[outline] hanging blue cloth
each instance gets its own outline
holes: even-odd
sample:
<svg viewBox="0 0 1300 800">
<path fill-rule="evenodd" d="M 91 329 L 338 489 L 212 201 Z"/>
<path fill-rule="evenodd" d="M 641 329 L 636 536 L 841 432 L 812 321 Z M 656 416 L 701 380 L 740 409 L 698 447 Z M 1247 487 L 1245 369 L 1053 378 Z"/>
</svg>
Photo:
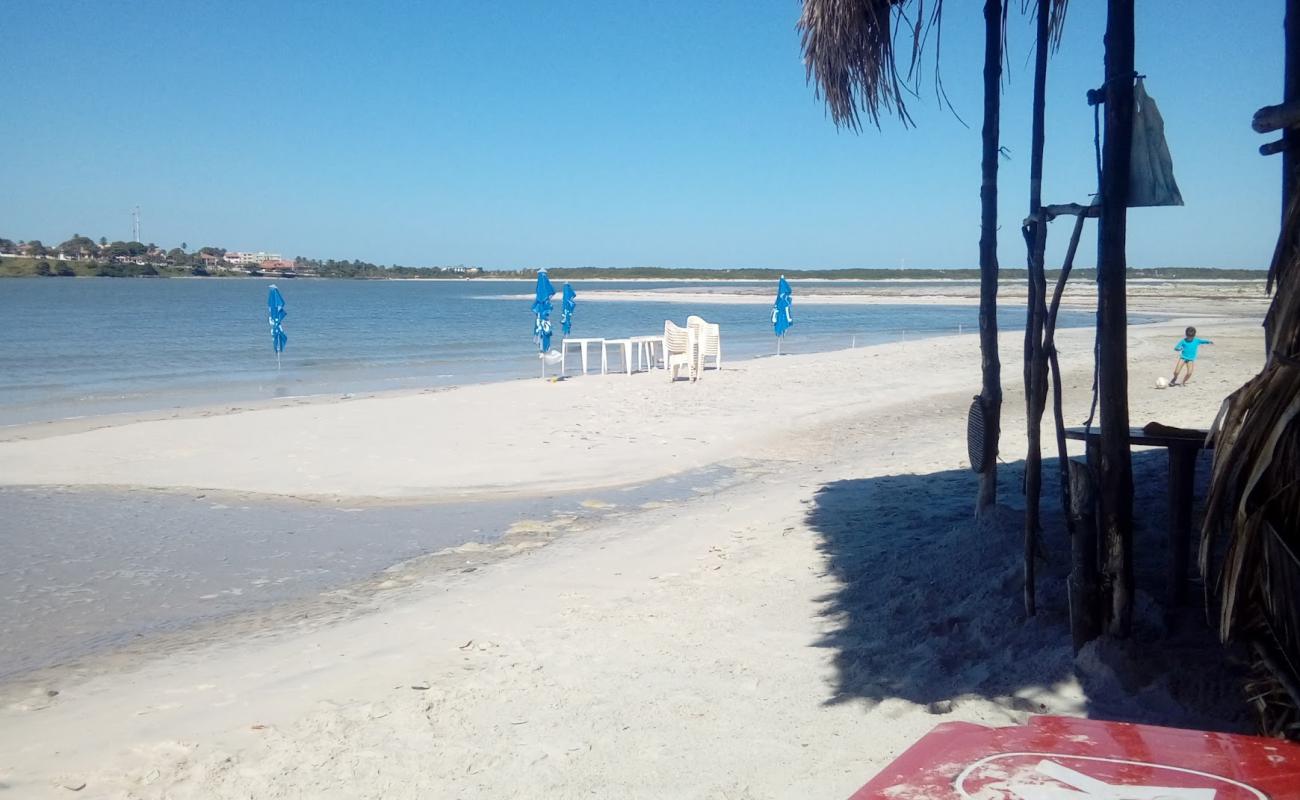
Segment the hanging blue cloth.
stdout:
<svg viewBox="0 0 1300 800">
<path fill-rule="evenodd" d="M 282 328 L 282 323 L 287 315 L 284 299 L 276 285 L 271 285 L 268 294 L 268 305 L 269 319 L 272 335 L 274 352 L 279 353 L 283 352 L 287 341 L 287 336 Z"/>
<path fill-rule="evenodd" d="M 566 282 L 563 287 L 562 298 L 562 331 L 565 336 L 569 335 L 571 331 L 572 321 L 573 314 L 576 308 L 576 293 L 572 288 L 570 284 Z"/>
<path fill-rule="evenodd" d="M 793 325 L 792 310 L 792 290 L 785 277 L 781 276 L 779 281 L 777 295 L 772 311 L 772 319 L 775 335 L 779 337 L 784 336 L 787 330 Z"/>
<path fill-rule="evenodd" d="M 552 298 L 554 294 L 554 289 L 548 277 L 545 269 L 540 269 L 538 274 L 535 300 L 531 308 L 535 315 L 535 323 L 533 336 L 534 340 L 539 346 L 539 351 L 545 354 L 550 348 L 550 343 L 552 335 L 552 328 L 549 318 L 552 308 Z"/>
</svg>

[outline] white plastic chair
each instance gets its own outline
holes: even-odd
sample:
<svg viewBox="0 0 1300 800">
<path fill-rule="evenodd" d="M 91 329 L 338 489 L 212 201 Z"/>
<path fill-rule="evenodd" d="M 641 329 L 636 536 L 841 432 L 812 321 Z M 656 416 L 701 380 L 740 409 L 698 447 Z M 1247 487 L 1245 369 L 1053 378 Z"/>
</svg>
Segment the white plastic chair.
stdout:
<svg viewBox="0 0 1300 800">
<path fill-rule="evenodd" d="M 698 360 L 696 349 L 695 333 L 690 327 L 682 328 L 667 319 L 664 324 L 664 367 L 671 381 L 677 380 L 679 367 L 686 367 L 688 375 L 692 381 L 696 379 L 696 372 Z"/>
<path fill-rule="evenodd" d="M 693 315 L 687 318 L 687 326 L 695 333 L 698 361 L 698 371 L 701 377 L 705 368 L 706 359 L 711 356 L 714 361 L 714 369 L 721 370 L 720 326 L 715 323 L 708 323 L 703 318 Z"/>
</svg>

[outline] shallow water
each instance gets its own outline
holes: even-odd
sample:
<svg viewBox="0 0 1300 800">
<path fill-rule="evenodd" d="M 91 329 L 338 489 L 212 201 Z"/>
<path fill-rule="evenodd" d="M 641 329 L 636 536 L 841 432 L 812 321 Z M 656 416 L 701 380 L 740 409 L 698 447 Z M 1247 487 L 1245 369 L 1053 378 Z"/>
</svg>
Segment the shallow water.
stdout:
<svg viewBox="0 0 1300 800">
<path fill-rule="evenodd" d="M 526 377 L 539 373 L 528 299 L 534 288 L 530 281 L 376 281 L 294 280 L 279 282 L 286 300 L 288 345 L 279 365 L 271 348 L 266 306 L 266 279 L 53 279 L 0 280 L 0 425 L 129 411 L 145 411 L 296 396 L 442 386 Z M 610 338 L 662 332 L 663 321 L 698 314 L 722 325 L 725 356 L 731 360 L 774 351 L 770 309 L 764 305 L 688 304 L 660 301 L 582 302 L 585 289 L 646 291 L 687 285 L 692 291 L 771 291 L 773 286 L 760 283 L 605 282 L 574 285 L 579 295 L 573 336 Z M 976 329 L 977 308 L 936 306 L 798 305 L 801 284 L 794 282 L 796 323 L 781 348 L 788 353 L 819 351 Z M 1066 310 L 1061 315 L 1061 327 L 1091 325 L 1092 314 Z M 1023 309 L 1002 308 L 999 321 L 1004 327 L 1023 326 Z M 835 292 L 868 284 L 835 284 Z M 558 340 L 558 294 L 553 314 Z M 808 287 L 826 294 L 824 283 Z"/>
<path fill-rule="evenodd" d="M 371 580 L 398 564 L 475 542 L 509 551 L 592 526 L 607 516 L 641 510 L 645 504 L 672 503 L 725 486 L 734 476 L 728 468 L 712 468 L 631 487 L 515 499 L 419 505 L 356 505 L 149 491 L 7 487 L 0 490 L 0 599 L 0 681 L 127 645 L 140 639 L 304 600 Z M 466 554 L 480 552 L 472 543 Z"/>
</svg>

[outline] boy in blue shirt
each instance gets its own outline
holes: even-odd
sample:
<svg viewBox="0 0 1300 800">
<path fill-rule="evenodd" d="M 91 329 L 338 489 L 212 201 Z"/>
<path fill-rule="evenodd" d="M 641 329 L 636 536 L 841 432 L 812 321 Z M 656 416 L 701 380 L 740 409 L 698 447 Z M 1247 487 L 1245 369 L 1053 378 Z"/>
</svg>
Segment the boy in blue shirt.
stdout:
<svg viewBox="0 0 1300 800">
<path fill-rule="evenodd" d="M 1174 348 L 1180 354 L 1175 364 L 1173 375 L 1169 383 L 1170 386 L 1177 386 L 1180 370 L 1187 369 L 1181 385 L 1186 385 L 1190 380 L 1194 371 L 1195 362 L 1200 345 L 1213 344 L 1211 340 L 1197 338 L 1195 327 L 1187 327 L 1185 333 L 1185 338 L 1179 341 Z"/>
</svg>

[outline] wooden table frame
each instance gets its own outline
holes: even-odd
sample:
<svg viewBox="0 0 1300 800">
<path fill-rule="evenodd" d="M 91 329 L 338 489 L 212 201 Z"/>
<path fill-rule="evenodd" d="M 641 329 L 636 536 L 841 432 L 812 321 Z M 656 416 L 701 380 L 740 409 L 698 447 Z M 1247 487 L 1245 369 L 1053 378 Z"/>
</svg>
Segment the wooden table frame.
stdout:
<svg viewBox="0 0 1300 800">
<path fill-rule="evenodd" d="M 1213 449 L 1213 442 L 1207 442 L 1208 431 L 1198 431 L 1199 437 L 1154 433 L 1149 434 L 1140 428 L 1130 428 L 1128 442 L 1132 445 L 1166 448 L 1168 455 L 1168 484 L 1167 488 L 1169 551 L 1167 597 L 1171 607 L 1182 606 L 1186 600 L 1191 543 L 1191 510 L 1194 497 L 1194 482 L 1197 457 L 1202 450 Z M 1088 462 L 1091 466 L 1097 463 L 1100 431 L 1098 427 L 1091 428 L 1074 427 L 1066 429 L 1065 438 L 1085 442 Z"/>
</svg>

